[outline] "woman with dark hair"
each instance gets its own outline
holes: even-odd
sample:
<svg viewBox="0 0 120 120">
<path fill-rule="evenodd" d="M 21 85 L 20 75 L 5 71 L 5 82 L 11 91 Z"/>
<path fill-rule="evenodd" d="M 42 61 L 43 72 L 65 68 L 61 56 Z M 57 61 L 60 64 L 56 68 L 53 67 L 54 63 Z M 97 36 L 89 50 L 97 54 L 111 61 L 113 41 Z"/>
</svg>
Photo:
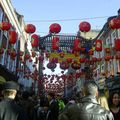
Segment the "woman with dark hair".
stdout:
<svg viewBox="0 0 120 120">
<path fill-rule="evenodd" d="M 109 106 L 110 110 L 112 113 L 114 117 L 114 120 L 120 120 L 120 96 L 118 92 L 114 92 L 110 95 L 109 100 Z"/>
</svg>

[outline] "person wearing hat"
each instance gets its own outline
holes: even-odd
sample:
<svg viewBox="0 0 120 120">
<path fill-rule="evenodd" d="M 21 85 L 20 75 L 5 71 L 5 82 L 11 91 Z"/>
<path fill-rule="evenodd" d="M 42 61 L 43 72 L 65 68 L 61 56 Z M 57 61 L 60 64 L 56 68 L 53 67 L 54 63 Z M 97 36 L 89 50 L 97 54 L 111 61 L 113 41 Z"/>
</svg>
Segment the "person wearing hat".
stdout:
<svg viewBox="0 0 120 120">
<path fill-rule="evenodd" d="M 19 88 L 18 84 L 12 81 L 7 81 L 3 86 L 3 92 L 2 90 L 4 98 L 0 103 L 0 120 L 28 120 L 28 118 L 25 113 L 23 109 L 19 106 L 17 105 L 14 99 L 15 99 L 17 92 L 19 89 Z"/>
</svg>

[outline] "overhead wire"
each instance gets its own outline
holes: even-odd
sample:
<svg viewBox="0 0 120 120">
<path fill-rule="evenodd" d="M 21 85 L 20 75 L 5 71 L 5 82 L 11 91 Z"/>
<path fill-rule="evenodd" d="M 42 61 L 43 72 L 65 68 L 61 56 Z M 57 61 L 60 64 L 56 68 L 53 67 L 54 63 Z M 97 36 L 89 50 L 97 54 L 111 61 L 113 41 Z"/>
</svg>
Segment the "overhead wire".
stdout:
<svg viewBox="0 0 120 120">
<path fill-rule="evenodd" d="M 93 17 L 87 18 L 82 18 L 68 19 L 61 19 L 47 20 L 28 20 L 24 22 L 57 22 L 68 21 L 72 21 L 85 20 L 98 19 L 102 19 L 110 17 L 111 16 L 101 16 L 97 17 Z"/>
</svg>

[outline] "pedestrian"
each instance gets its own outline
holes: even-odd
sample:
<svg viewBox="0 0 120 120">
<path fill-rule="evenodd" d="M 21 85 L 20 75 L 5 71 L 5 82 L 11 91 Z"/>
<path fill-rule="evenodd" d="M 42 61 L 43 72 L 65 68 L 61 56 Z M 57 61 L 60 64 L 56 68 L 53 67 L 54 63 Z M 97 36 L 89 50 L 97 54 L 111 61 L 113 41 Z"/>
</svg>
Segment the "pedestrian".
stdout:
<svg viewBox="0 0 120 120">
<path fill-rule="evenodd" d="M 114 92 L 110 95 L 109 100 L 109 106 L 110 110 L 112 113 L 114 117 L 114 120 L 120 120 L 120 96 L 118 92 Z"/>
<path fill-rule="evenodd" d="M 64 109 L 64 110 L 59 116 L 59 120 L 114 120 L 113 116 L 111 112 L 107 110 L 100 106 L 102 105 L 98 104 L 97 99 L 96 99 L 98 95 L 98 88 L 96 84 L 92 81 L 88 81 L 90 82 L 85 83 L 84 88 L 84 92 L 85 96 L 81 99 L 81 102 L 77 104 L 73 104 L 68 107 L 68 109 Z"/>
<path fill-rule="evenodd" d="M 103 107 L 108 110 L 109 110 L 108 102 L 106 96 L 102 93 L 101 93 L 98 98 L 98 103 Z"/>
<path fill-rule="evenodd" d="M 55 98 L 55 94 L 51 92 L 49 93 L 48 93 L 47 97 L 49 102 L 49 106 L 48 111 L 46 118 L 46 120 L 58 120 L 59 110 L 59 106 L 57 100 Z"/>
<path fill-rule="evenodd" d="M 15 101 L 15 99 L 19 86 L 18 88 L 18 84 L 12 81 L 9 81 L 5 83 L 3 87 L 3 94 L 4 98 L 0 103 L 0 120 L 28 120 L 28 119 L 23 109 L 18 105 L 17 104 Z"/>
</svg>

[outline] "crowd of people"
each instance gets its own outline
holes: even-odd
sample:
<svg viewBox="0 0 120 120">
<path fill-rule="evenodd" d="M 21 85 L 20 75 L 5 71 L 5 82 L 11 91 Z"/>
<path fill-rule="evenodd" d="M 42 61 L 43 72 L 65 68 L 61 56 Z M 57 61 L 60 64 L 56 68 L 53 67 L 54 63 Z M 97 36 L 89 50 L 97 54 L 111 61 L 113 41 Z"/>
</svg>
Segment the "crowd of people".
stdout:
<svg viewBox="0 0 120 120">
<path fill-rule="evenodd" d="M 84 86 L 84 88 L 82 92 L 83 93 L 78 96 L 73 96 L 69 98 L 63 98 L 63 94 L 50 92 L 45 95 L 39 96 L 33 95 L 35 94 L 30 95 L 28 91 L 20 92 L 19 93 L 19 88 L 18 84 L 12 81 L 7 81 L 3 86 L 2 94 L 3 96 L 0 101 L 0 120 L 120 120 L 120 94 L 117 92 L 112 92 L 107 100 L 106 96 L 104 94 L 99 92 L 98 87 L 93 81 L 86 82 Z"/>
</svg>

